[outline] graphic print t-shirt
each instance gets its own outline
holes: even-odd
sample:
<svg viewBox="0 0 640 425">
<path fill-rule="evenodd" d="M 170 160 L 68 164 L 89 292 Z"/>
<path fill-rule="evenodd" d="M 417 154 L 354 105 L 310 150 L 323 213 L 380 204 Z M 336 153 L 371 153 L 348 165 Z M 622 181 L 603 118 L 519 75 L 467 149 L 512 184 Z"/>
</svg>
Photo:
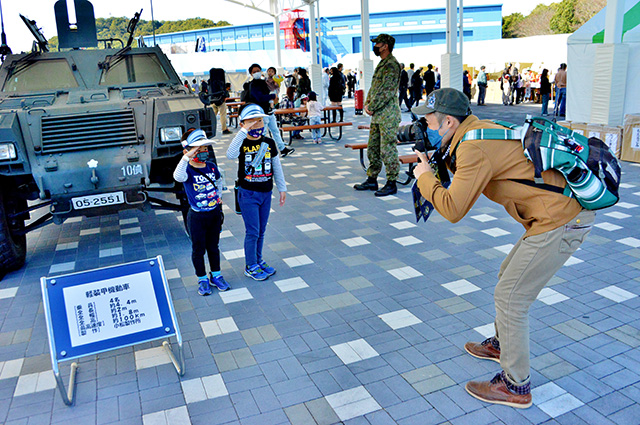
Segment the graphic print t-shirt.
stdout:
<svg viewBox="0 0 640 425">
<path fill-rule="evenodd" d="M 239 185 L 244 189 L 261 192 L 270 192 L 273 188 L 273 180 L 272 157 L 278 153 L 275 143 L 272 138 L 262 137 L 260 139 L 254 140 L 245 139 L 240 149 L 238 173 Z M 268 148 L 264 155 L 263 159 L 254 166 L 252 165 L 260 149 L 262 142 L 268 143 Z"/>
<path fill-rule="evenodd" d="M 183 184 L 191 207 L 194 211 L 201 212 L 214 210 L 221 202 L 220 193 L 217 187 L 203 175 L 199 173 L 201 172 L 206 175 L 214 182 L 220 178 L 220 174 L 215 164 L 207 161 L 205 167 L 196 170 L 191 165 L 187 167 L 187 172 L 188 178 Z"/>
</svg>

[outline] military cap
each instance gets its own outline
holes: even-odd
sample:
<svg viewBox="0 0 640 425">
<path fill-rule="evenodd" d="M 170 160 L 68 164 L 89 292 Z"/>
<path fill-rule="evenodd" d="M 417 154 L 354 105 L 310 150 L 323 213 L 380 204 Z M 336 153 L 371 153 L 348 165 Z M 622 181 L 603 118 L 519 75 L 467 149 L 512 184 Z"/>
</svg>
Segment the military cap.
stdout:
<svg viewBox="0 0 640 425">
<path fill-rule="evenodd" d="M 395 38 L 391 35 L 383 33 L 371 38 L 371 42 L 376 43 L 380 42 L 381 43 L 387 44 L 391 49 L 394 47 L 395 42 Z"/>
<path fill-rule="evenodd" d="M 435 112 L 439 112 L 447 115 L 458 116 L 466 116 L 471 114 L 470 103 L 466 95 L 461 91 L 451 88 L 443 88 L 431 92 L 427 98 L 426 102 L 419 106 L 411 109 L 411 111 L 417 115 L 425 115 Z"/>
</svg>

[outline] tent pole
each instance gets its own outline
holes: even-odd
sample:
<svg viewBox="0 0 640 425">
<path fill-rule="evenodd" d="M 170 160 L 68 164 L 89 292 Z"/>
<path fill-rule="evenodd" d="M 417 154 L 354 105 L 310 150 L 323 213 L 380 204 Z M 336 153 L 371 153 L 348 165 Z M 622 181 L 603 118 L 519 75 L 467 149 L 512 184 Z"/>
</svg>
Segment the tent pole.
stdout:
<svg viewBox="0 0 640 425">
<path fill-rule="evenodd" d="M 604 44 L 616 44 L 622 42 L 622 35 L 625 7 L 625 0 L 607 0 L 605 21 Z"/>
</svg>

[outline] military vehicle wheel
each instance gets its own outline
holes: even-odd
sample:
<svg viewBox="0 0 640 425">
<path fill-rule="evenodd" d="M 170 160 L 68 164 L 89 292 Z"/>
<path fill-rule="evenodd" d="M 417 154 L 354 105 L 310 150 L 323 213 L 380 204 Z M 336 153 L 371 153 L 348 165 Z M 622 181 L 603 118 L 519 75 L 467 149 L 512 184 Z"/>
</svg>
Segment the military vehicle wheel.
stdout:
<svg viewBox="0 0 640 425">
<path fill-rule="evenodd" d="M 16 218 L 12 219 L 8 216 L 17 211 L 26 209 L 26 201 L 7 197 L 0 193 L 0 277 L 4 275 L 6 272 L 18 269 L 24 265 L 26 254 L 26 234 L 19 234 L 24 228 L 24 220 Z"/>
</svg>

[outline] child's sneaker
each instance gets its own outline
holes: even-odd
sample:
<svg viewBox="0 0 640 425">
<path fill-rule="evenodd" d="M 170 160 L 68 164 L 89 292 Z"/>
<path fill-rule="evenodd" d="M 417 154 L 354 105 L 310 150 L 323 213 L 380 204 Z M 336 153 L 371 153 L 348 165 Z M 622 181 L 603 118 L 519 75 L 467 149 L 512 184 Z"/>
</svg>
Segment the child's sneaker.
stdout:
<svg viewBox="0 0 640 425">
<path fill-rule="evenodd" d="M 199 295 L 204 296 L 211 295 L 212 291 L 210 287 L 209 280 L 209 279 L 205 277 L 198 280 L 199 287 L 198 292 Z"/>
<path fill-rule="evenodd" d="M 230 290 L 230 285 L 225 281 L 222 275 L 215 276 L 211 275 L 210 276 L 210 284 L 216 287 L 219 291 L 223 292 L 228 290 L 229 288 Z"/>
<path fill-rule="evenodd" d="M 263 270 L 262 271 L 266 273 L 268 277 L 269 277 L 275 274 L 276 272 L 276 270 L 272 267 L 267 264 L 264 260 L 260 260 L 258 263 L 259 267 Z"/>
<path fill-rule="evenodd" d="M 244 272 L 245 276 L 249 277 L 255 280 L 260 281 L 266 280 L 269 276 L 266 272 L 264 272 L 258 264 L 256 264 L 252 266 L 246 266 Z"/>
</svg>

